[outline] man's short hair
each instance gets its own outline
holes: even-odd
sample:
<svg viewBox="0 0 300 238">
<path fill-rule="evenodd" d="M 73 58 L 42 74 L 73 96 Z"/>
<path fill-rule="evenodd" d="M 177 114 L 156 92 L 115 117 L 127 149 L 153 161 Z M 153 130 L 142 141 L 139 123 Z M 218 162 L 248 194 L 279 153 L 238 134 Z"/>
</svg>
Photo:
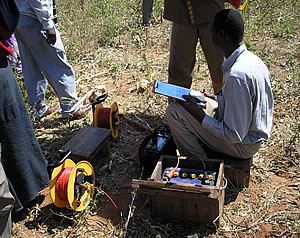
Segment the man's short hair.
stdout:
<svg viewBox="0 0 300 238">
<path fill-rule="evenodd" d="M 215 30 L 220 31 L 218 30 L 223 30 L 226 35 L 230 38 L 232 42 L 238 44 L 242 42 L 244 34 L 244 22 L 242 17 L 241 14 L 234 10 L 230 9 L 224 9 L 219 12 L 215 15 L 214 20 L 212 25 Z"/>
</svg>

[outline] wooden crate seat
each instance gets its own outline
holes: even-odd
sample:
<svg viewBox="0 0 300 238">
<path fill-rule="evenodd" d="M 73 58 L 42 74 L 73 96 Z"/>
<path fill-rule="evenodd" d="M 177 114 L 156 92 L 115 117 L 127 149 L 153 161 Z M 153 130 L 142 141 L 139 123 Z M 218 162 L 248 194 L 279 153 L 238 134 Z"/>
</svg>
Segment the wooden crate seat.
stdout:
<svg viewBox="0 0 300 238">
<path fill-rule="evenodd" d="M 230 156 L 229 155 L 214 151 L 206 146 L 203 147 L 208 156 L 209 160 L 224 161 L 224 173 L 229 183 L 229 185 L 231 184 L 237 188 L 245 187 L 249 187 L 250 174 L 250 170 L 252 163 L 252 157 L 250 158 L 243 159 Z"/>
<path fill-rule="evenodd" d="M 110 150 L 109 139 L 111 136 L 111 130 L 102 128 L 97 128 L 90 126 L 86 126 L 81 129 L 64 145 L 60 151 L 67 151 L 71 150 L 71 155 L 69 156 L 76 164 L 78 161 L 85 160 L 90 161 L 97 155 L 101 152 L 101 156 L 110 157 Z"/>
</svg>

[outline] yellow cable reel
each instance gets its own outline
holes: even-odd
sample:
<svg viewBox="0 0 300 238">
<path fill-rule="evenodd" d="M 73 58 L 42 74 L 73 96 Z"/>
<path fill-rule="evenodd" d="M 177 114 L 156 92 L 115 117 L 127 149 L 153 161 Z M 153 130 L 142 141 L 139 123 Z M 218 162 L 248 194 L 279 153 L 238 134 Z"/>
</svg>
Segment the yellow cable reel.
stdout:
<svg viewBox="0 0 300 238">
<path fill-rule="evenodd" d="M 101 103 L 96 105 L 95 107 L 94 114 L 94 126 L 97 127 L 106 128 L 111 130 L 113 139 L 114 138 L 116 138 L 118 134 L 118 132 L 120 121 L 119 113 L 118 109 L 118 105 L 115 101 L 110 108 L 104 108 L 102 104 Z"/>
<path fill-rule="evenodd" d="M 95 183 L 95 174 L 92 166 L 89 162 L 85 161 L 81 161 L 76 164 L 70 159 L 66 159 L 62 164 L 54 169 L 51 176 L 50 185 L 49 190 L 51 199 L 55 206 L 62 208 L 68 205 L 75 211 L 81 211 L 85 209 L 88 205 L 93 196 L 94 189 Z"/>
</svg>

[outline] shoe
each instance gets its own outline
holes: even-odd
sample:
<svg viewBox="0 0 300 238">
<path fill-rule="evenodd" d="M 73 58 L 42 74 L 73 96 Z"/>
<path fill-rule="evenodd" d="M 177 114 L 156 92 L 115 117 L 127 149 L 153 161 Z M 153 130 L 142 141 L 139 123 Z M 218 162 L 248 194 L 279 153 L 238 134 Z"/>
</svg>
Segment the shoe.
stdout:
<svg viewBox="0 0 300 238">
<path fill-rule="evenodd" d="M 91 109 L 91 105 L 89 104 L 85 104 L 87 105 L 84 105 L 77 110 L 77 111 L 72 114 L 70 114 L 70 116 L 66 118 L 64 116 L 63 119 L 67 119 L 74 120 L 80 119 L 86 116 L 87 112 Z"/>
<path fill-rule="evenodd" d="M 41 116 L 40 115 L 40 119 L 41 119 L 53 113 L 58 109 L 59 105 L 57 103 L 56 105 L 50 108 L 48 108 L 46 112 Z"/>
<path fill-rule="evenodd" d="M 89 110 L 90 112 L 91 106 L 90 104 L 85 104 L 87 105 L 84 105 L 77 110 L 76 112 L 72 114 L 70 119 L 71 119 L 75 120 L 80 119 L 86 116 L 86 115 Z"/>
<path fill-rule="evenodd" d="M 26 219 L 28 216 L 30 212 L 31 208 L 37 205 L 39 206 L 43 203 L 45 199 L 45 195 L 39 194 L 37 196 L 32 199 L 32 200 L 27 202 L 23 204 L 22 203 L 23 207 L 21 211 L 15 212 L 13 209 L 12 216 L 12 222 L 17 223 Z"/>
<path fill-rule="evenodd" d="M 35 197 L 35 198 L 28 202 L 24 204 L 23 203 L 24 208 L 31 208 L 37 205 L 39 205 L 39 206 L 43 203 L 45 199 L 45 195 L 39 194 L 36 196 Z"/>
<path fill-rule="evenodd" d="M 144 27 L 151 27 L 152 26 L 152 22 L 150 21 L 148 22 L 143 22 L 142 25 Z"/>
</svg>

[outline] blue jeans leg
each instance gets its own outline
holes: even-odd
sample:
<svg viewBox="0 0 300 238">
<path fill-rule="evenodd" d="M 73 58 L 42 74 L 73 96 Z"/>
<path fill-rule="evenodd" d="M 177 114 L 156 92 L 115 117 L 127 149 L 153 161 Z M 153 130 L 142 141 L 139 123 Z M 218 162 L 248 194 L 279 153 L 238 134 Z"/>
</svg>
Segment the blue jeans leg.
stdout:
<svg viewBox="0 0 300 238">
<path fill-rule="evenodd" d="M 52 46 L 47 43 L 45 33 L 39 21 L 33 18 L 21 15 L 17 29 L 15 33 L 19 46 L 23 69 L 25 84 L 29 100 L 31 105 L 37 104 L 44 100 L 46 90 L 47 86 L 47 82 L 51 85 L 59 99 L 61 110 L 62 108 L 62 114 L 67 114 L 75 112 L 77 109 L 76 102 L 78 101 L 76 88 L 75 75 L 71 66 L 68 62 L 60 36 L 59 31 L 56 31 L 57 42 Z M 39 113 L 39 114 L 45 109 L 43 108 Z"/>
</svg>

